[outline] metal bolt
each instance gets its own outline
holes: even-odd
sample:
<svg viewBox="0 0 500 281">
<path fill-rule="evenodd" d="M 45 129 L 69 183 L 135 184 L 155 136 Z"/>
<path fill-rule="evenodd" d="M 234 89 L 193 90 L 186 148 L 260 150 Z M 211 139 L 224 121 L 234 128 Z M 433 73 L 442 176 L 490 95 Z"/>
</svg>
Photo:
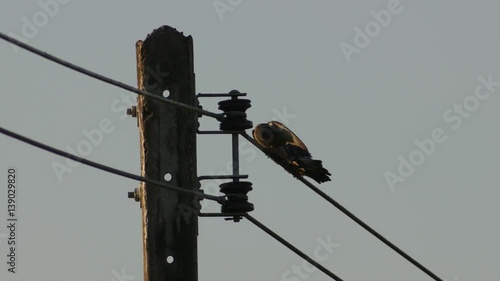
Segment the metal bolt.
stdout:
<svg viewBox="0 0 500 281">
<path fill-rule="evenodd" d="M 127 115 L 131 115 L 132 117 L 136 117 L 137 115 L 137 108 L 136 106 L 132 106 L 132 107 L 127 109 Z"/>
<path fill-rule="evenodd" d="M 132 199 L 133 198 L 136 202 L 140 202 L 142 195 L 140 189 L 141 188 L 135 188 L 133 192 L 128 192 L 128 198 Z"/>
</svg>

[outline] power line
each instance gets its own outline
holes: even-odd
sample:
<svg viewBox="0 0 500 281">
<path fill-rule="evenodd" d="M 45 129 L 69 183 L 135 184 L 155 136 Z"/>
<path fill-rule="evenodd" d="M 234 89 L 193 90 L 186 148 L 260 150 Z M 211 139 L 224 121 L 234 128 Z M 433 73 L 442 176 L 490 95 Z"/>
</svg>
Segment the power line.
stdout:
<svg viewBox="0 0 500 281">
<path fill-rule="evenodd" d="M 98 163 L 91 161 L 69 153 L 60 150 L 23 136 L 1 127 L 0 128 L 0 133 L 8 136 L 38 148 L 52 153 L 104 171 L 131 179 L 151 184 L 171 190 L 179 192 L 189 193 L 199 196 L 208 200 L 212 200 L 222 204 L 225 202 L 225 198 L 221 196 L 214 196 L 178 187 L 154 180 L 146 178 L 126 172 Z M 344 281 L 342 279 L 311 258 L 273 231 L 247 213 L 235 214 L 236 215 L 244 216 L 255 225 L 282 244 L 317 268 L 321 271 L 335 280 L 340 281 Z M 234 214 L 222 214 L 222 216 L 231 216 Z M 199 213 L 200 216 L 212 216 Z"/>
<path fill-rule="evenodd" d="M 73 70 L 101 81 L 126 90 L 152 99 L 160 102 L 177 106 L 214 118 L 220 121 L 224 120 L 224 115 L 211 112 L 182 103 L 155 95 L 143 90 L 141 90 L 126 84 L 86 69 L 54 56 L 15 39 L 3 33 L 0 33 L 0 38 L 26 50 L 42 57 L 56 63 Z"/>
<path fill-rule="evenodd" d="M 329 196 L 303 177 L 299 177 L 298 179 L 316 193 L 326 200 L 359 225 L 381 241 L 386 245 L 403 257 L 408 261 L 414 265 L 432 278 L 437 281 L 444 281 L 435 274 L 402 250 L 383 236 L 360 219 L 344 207 L 339 203 Z"/>
<path fill-rule="evenodd" d="M 323 266 L 314 260 L 294 246 L 289 242 L 273 231 L 267 227 L 262 223 L 247 213 L 204 213 L 198 212 L 198 216 L 203 217 L 245 217 L 256 226 L 275 239 L 286 247 L 318 269 L 333 279 L 339 281 L 343 281 L 343 279 L 339 277 Z"/>
<path fill-rule="evenodd" d="M 267 227 L 249 214 L 246 214 L 244 217 L 246 218 L 256 226 L 278 241 L 286 247 L 304 259 L 324 273 L 333 279 L 339 281 L 343 281 L 343 279 L 339 277 L 314 260 L 305 254 L 297 248 L 280 236 Z"/>
<path fill-rule="evenodd" d="M 398 247 L 387 239 L 356 216 L 339 203 L 318 188 L 303 177 L 298 176 L 297 179 L 303 183 L 312 190 L 326 200 L 335 207 L 359 225 L 381 241 L 408 261 L 414 265 L 432 278 L 437 281 L 444 281 L 435 274 L 413 258 Z M 260 145 L 252 138 L 245 132 L 243 132 L 242 136 L 259 149 L 265 153 Z"/>
<path fill-rule="evenodd" d="M 226 201 L 225 197 L 221 196 L 217 196 L 206 194 L 196 191 L 182 188 L 175 186 L 162 182 L 150 179 L 136 175 L 123 171 L 98 163 L 77 156 L 52 147 L 29 138 L 23 136 L 8 130 L 0 126 L 0 133 L 41 149 L 63 157 L 65 157 L 81 163 L 95 168 L 101 170 L 117 175 L 125 177 L 131 179 L 161 187 L 174 191 L 192 194 L 200 197 L 209 200 L 215 201 L 221 204 Z"/>
</svg>

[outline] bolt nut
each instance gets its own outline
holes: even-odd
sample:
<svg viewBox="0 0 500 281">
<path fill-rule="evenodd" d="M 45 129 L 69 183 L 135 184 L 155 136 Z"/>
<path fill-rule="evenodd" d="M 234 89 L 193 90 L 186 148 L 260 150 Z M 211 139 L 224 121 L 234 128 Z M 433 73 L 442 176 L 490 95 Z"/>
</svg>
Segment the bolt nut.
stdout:
<svg viewBox="0 0 500 281">
<path fill-rule="evenodd" d="M 131 115 L 132 117 L 136 117 L 137 115 L 137 108 L 136 106 L 132 106 L 132 107 L 127 109 L 127 115 Z"/>
<path fill-rule="evenodd" d="M 128 198 L 132 199 L 133 198 L 136 202 L 140 202 L 142 195 L 140 188 L 135 188 L 133 192 L 128 192 Z"/>
</svg>

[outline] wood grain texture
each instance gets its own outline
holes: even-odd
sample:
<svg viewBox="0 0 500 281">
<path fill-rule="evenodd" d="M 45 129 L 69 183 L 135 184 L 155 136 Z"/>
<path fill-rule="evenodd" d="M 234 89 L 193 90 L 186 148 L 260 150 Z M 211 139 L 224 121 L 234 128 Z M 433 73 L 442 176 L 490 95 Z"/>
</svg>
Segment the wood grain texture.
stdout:
<svg viewBox="0 0 500 281">
<path fill-rule="evenodd" d="M 142 195 L 141 204 L 143 215 L 144 281 L 196 281 L 198 273 L 197 262 L 197 247 L 198 221 L 197 214 L 188 210 L 200 210 L 199 200 L 192 195 L 179 193 L 143 183 L 141 187 Z M 137 106 L 137 114 L 140 136 L 141 176 L 163 181 L 166 173 L 172 174 L 171 184 L 188 189 L 199 189 L 197 178 L 196 142 L 197 114 L 181 108 L 156 102 L 140 95 Z M 168 98 L 190 105 L 197 106 L 193 58 L 193 44 L 191 36 L 186 36 L 171 27 L 164 26 L 155 30 L 143 41 L 138 41 L 136 45 L 137 59 L 138 87 L 156 95 L 163 95 L 164 90 L 169 90 L 170 94 Z M 167 263 L 167 257 L 173 257 L 173 263 Z"/>
</svg>

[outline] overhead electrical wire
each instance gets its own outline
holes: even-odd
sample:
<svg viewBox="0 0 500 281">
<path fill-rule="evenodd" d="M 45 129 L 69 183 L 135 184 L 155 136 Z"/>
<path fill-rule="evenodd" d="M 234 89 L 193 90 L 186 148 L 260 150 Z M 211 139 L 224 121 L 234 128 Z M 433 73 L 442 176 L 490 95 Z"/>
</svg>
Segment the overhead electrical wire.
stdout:
<svg viewBox="0 0 500 281">
<path fill-rule="evenodd" d="M 283 238 L 267 227 L 259 221 L 251 216 L 250 214 L 245 214 L 244 217 L 246 218 L 256 226 L 278 241 L 279 242 L 302 258 L 321 271 L 333 279 L 339 281 L 343 281 L 343 279 L 338 276 L 305 254 L 297 248 Z"/>
<path fill-rule="evenodd" d="M 224 114 L 219 114 L 207 111 L 197 107 L 192 106 L 153 94 L 148 92 L 131 86 L 119 81 L 107 77 L 71 63 L 24 43 L 9 36 L 3 33 L 0 33 L 0 38 L 37 55 L 68 68 L 101 81 L 140 95 L 144 96 L 156 101 L 177 106 L 189 110 L 214 118 L 220 121 L 224 120 Z"/>
<path fill-rule="evenodd" d="M 232 217 L 234 218 L 239 217 L 239 218 L 243 217 L 248 219 L 252 223 L 286 247 L 318 269 L 333 279 L 333 280 L 342 281 L 344 280 L 338 276 L 301 251 L 292 244 L 286 240 L 249 214 L 247 213 L 204 213 L 198 212 L 198 216 L 203 217 Z"/>
<path fill-rule="evenodd" d="M 75 161 L 110 173 L 131 179 L 144 182 L 178 192 L 194 194 L 208 200 L 212 200 L 222 204 L 227 200 L 222 196 L 215 196 L 206 194 L 192 190 L 182 188 L 154 180 L 146 178 L 126 172 L 98 163 L 80 157 L 60 150 L 26 137 L 13 132 L 2 127 L 0 127 L 0 133 L 38 148 Z M 342 279 L 311 258 L 280 236 L 250 215 L 245 213 L 246 214 L 233 214 L 243 216 L 259 228 L 275 239 L 327 275 L 337 281 L 344 281 Z M 231 214 L 222 214 L 225 216 L 229 216 Z"/>
<path fill-rule="evenodd" d="M 193 190 L 179 187 L 155 180 L 150 179 L 133 174 L 123 171 L 98 163 L 89 160 L 63 151 L 52 147 L 29 138 L 13 132 L 2 127 L 0 127 L 0 133 L 8 136 L 20 141 L 55 154 L 95 168 L 101 170 L 131 179 L 143 182 L 174 191 L 192 194 L 208 200 L 215 201 L 222 204 L 226 201 L 225 196 L 217 196 L 206 194 Z"/>
<path fill-rule="evenodd" d="M 408 261 L 432 278 L 437 281 L 443 281 L 443 280 L 409 255 L 387 239 L 386 238 L 348 210 L 342 205 L 329 196 L 324 192 L 303 177 L 297 177 L 297 179 L 303 183 L 312 190 L 326 200 L 335 207 L 359 225 L 381 241 Z M 251 137 L 244 131 L 241 135 L 260 150 L 264 152 L 259 144 Z"/>
</svg>

